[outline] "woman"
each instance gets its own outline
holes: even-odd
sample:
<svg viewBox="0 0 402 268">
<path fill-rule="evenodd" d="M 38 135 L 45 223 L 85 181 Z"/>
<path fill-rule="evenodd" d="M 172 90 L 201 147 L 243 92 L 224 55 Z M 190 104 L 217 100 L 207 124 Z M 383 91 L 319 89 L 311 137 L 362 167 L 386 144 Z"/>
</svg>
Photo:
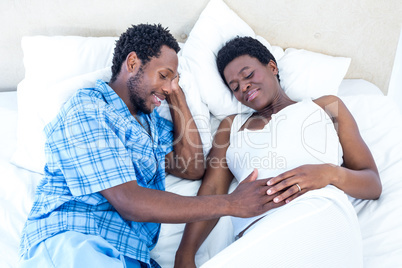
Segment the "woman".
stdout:
<svg viewBox="0 0 402 268">
<path fill-rule="evenodd" d="M 355 121 L 343 102 L 335 96 L 324 96 L 315 100 L 292 101 L 280 87 L 278 69 L 275 59 L 265 46 L 251 37 L 238 37 L 228 42 L 219 52 L 217 58 L 218 70 L 236 99 L 256 111 L 249 114 L 232 115 L 222 120 L 214 140 L 214 145 L 208 157 L 208 167 L 198 195 L 227 194 L 233 176 L 240 182 L 254 169 L 258 169 L 258 178 L 270 178 L 267 185 L 272 186 L 266 193 L 276 208 L 254 218 L 232 218 L 235 235 L 239 240 L 231 245 L 232 249 L 239 245 L 239 250 L 233 256 L 218 258 L 225 263 L 214 263 L 214 258 L 209 262 L 210 266 L 247 267 L 290 267 L 294 266 L 325 267 L 362 267 L 362 253 L 360 232 L 356 214 L 346 195 L 363 199 L 378 199 L 382 190 L 380 179 L 373 157 L 360 135 Z M 195 267 L 194 256 L 200 246 L 218 221 L 217 220 L 187 224 L 176 257 L 175 267 Z"/>
</svg>

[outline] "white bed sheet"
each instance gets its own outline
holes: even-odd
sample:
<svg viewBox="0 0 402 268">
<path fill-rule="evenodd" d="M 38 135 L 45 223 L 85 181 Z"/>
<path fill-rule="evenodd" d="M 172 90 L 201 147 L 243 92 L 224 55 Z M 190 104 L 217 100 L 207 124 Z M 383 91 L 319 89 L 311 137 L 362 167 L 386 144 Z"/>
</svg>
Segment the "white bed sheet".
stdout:
<svg viewBox="0 0 402 268">
<path fill-rule="evenodd" d="M 355 200 L 351 199 L 358 214 L 363 235 L 365 267 L 396 267 L 402 263 L 402 176 L 400 172 L 402 168 L 402 140 L 399 135 L 402 131 L 402 116 L 394 113 L 396 108 L 388 98 L 383 96 L 380 90 L 372 84 L 360 79 L 354 80 L 346 79 L 342 82 L 339 92 L 358 122 L 361 133 L 371 149 L 380 171 L 383 184 L 383 194 L 379 201 Z M 0 225 L 0 267 L 16 267 L 20 233 L 31 206 L 36 185 L 41 180 L 41 175 L 14 166 L 9 161 L 16 148 L 17 105 L 16 92 L 2 92 L 0 96 L 0 121 L 2 126 L 0 131 L 0 214 L 2 218 Z M 180 241 L 184 224 L 163 224 L 159 241 L 156 247 L 151 253 L 152 257 L 163 267 L 172 267 L 175 252 Z M 214 230 L 212 234 L 202 246 L 196 257 L 197 264 L 201 265 L 228 245 L 233 242 L 230 220 L 226 217 L 222 219 Z M 166 190 L 185 195 L 195 195 L 200 184 L 199 181 L 188 181 L 168 176 L 166 183 Z M 214 121 L 212 125 L 216 128 L 218 122 Z M 230 245 L 225 251 L 230 252 Z"/>
<path fill-rule="evenodd" d="M 36 186 L 40 179 L 40 175 L 17 167 L 13 165 L 9 162 L 13 153 L 16 149 L 17 115 L 17 99 L 16 92 L 2 92 L 0 95 L 0 121 L 1 125 L 0 132 L 0 213 L 1 217 L 0 226 L 0 267 L 16 267 L 17 254 L 19 243 L 20 233 L 29 211 L 32 204 L 32 199 Z"/>
</svg>

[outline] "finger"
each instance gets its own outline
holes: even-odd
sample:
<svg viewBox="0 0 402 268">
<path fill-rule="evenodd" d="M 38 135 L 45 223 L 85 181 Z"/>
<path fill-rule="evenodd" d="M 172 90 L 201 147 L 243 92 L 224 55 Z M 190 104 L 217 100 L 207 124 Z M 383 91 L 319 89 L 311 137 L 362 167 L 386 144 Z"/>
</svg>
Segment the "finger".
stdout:
<svg viewBox="0 0 402 268">
<path fill-rule="evenodd" d="M 284 200 L 286 204 L 292 201 L 298 197 L 305 193 L 305 191 L 300 191 L 302 192 L 299 192 L 291 196 L 285 200 Z"/>
<path fill-rule="evenodd" d="M 267 195 L 265 192 L 265 194 L 267 198 L 267 200 L 266 198 L 267 202 L 273 202 L 273 199 L 278 196 L 279 196 L 279 193 L 278 193 L 275 195 Z"/>
<path fill-rule="evenodd" d="M 255 168 L 248 176 L 247 178 L 242 181 L 242 183 L 251 182 L 256 180 L 258 175 L 258 170 Z"/>
<path fill-rule="evenodd" d="M 279 207 L 286 204 L 285 201 L 283 201 L 276 203 L 271 200 L 268 200 L 264 206 L 264 209 L 267 210 L 268 210 Z"/>
<path fill-rule="evenodd" d="M 268 185 L 274 185 L 288 178 L 292 177 L 296 174 L 295 169 L 291 169 L 293 170 L 290 170 L 278 175 L 279 176 L 274 177 L 268 181 Z"/>
<path fill-rule="evenodd" d="M 292 175 L 294 176 L 289 177 L 286 179 L 279 182 L 270 188 L 267 192 L 268 195 L 272 195 L 291 187 L 297 183 L 300 179 L 297 175 L 297 174 Z"/>
<path fill-rule="evenodd" d="M 294 185 L 290 187 L 288 187 L 290 188 L 283 193 L 274 198 L 273 202 L 278 203 L 284 201 L 286 199 L 287 199 L 292 196 L 299 193 L 299 187 L 296 186 L 298 185 Z"/>
</svg>

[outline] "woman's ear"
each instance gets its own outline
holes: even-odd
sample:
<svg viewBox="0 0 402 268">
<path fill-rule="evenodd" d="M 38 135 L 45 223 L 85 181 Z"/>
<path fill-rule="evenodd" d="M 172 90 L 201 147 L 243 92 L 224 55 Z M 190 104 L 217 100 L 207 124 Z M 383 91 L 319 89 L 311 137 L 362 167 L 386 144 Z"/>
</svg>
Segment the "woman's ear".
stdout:
<svg viewBox="0 0 402 268">
<path fill-rule="evenodd" d="M 277 75 L 279 71 L 278 72 L 278 68 L 276 64 L 273 60 L 270 60 L 267 67 L 275 74 L 273 75 Z"/>
</svg>

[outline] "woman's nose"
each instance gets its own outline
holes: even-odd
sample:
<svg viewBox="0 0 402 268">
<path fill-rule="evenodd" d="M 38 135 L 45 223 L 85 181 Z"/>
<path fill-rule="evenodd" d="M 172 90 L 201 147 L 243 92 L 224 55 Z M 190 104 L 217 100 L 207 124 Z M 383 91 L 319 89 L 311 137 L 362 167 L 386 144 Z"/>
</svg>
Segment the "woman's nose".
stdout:
<svg viewBox="0 0 402 268">
<path fill-rule="evenodd" d="M 246 84 L 245 82 L 242 86 L 242 91 L 245 92 L 249 89 L 251 85 L 250 84 L 248 81 Z"/>
</svg>

